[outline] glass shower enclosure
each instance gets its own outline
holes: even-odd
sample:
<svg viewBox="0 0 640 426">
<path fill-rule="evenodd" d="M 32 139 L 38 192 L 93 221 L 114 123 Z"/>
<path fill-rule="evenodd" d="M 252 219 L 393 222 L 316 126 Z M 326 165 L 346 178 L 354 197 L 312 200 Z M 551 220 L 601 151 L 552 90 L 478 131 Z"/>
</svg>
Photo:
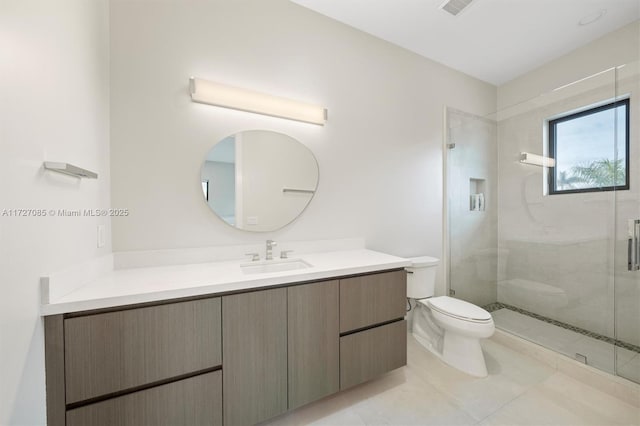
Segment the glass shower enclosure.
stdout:
<svg viewBox="0 0 640 426">
<path fill-rule="evenodd" d="M 498 328 L 554 350 L 602 370 L 640 383 L 640 215 L 640 66 L 638 62 L 611 68 L 484 117 L 479 117 L 454 109 L 447 109 L 445 152 L 448 287 L 451 295 L 469 301 L 490 311 Z"/>
</svg>

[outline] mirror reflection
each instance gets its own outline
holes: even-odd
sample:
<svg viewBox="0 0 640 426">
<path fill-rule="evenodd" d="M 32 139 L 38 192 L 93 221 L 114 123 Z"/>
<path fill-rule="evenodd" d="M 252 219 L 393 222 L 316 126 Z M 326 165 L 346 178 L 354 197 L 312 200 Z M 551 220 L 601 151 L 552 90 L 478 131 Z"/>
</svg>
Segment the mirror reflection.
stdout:
<svg viewBox="0 0 640 426">
<path fill-rule="evenodd" d="M 319 171 L 317 162 L 312 152 L 298 141 L 284 134 L 262 130 L 252 130 L 238 133 L 227 137 L 217 143 L 207 154 L 201 169 L 201 182 L 203 195 L 210 208 L 226 223 L 239 229 L 251 231 L 266 232 L 279 229 L 296 219 L 311 201 L 317 187 Z"/>
</svg>

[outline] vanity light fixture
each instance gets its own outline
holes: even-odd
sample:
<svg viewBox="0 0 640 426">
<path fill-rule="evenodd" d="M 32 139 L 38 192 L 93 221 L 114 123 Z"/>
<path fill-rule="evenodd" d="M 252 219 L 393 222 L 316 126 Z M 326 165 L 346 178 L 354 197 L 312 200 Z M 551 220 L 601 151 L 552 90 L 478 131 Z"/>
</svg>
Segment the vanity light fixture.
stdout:
<svg viewBox="0 0 640 426">
<path fill-rule="evenodd" d="M 324 107 L 266 94 L 250 90 L 225 85 L 197 78 L 191 77 L 189 88 L 192 101 L 217 106 L 283 118 L 314 124 L 324 125 L 327 118 L 327 111 Z"/>
<path fill-rule="evenodd" d="M 520 158 L 520 162 L 526 164 L 548 167 L 555 167 L 555 159 L 550 157 L 542 156 L 525 152 L 521 152 Z"/>
</svg>

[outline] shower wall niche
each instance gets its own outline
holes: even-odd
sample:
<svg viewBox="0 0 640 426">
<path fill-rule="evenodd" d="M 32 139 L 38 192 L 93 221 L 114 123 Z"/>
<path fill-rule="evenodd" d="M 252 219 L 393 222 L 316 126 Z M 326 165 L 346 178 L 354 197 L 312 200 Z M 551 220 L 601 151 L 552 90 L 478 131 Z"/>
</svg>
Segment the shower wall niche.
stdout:
<svg viewBox="0 0 640 426">
<path fill-rule="evenodd" d="M 479 212 L 486 211 L 486 202 L 485 189 L 486 179 L 470 178 L 469 181 L 469 210 Z"/>
</svg>

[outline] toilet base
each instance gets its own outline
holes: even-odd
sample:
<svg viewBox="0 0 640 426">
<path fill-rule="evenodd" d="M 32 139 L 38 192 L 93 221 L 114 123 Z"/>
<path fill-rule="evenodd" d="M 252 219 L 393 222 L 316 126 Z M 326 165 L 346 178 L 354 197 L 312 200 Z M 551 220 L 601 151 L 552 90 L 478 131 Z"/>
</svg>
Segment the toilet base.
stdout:
<svg viewBox="0 0 640 426">
<path fill-rule="evenodd" d="M 480 342 L 480 337 L 489 337 L 493 332 L 493 323 L 488 330 L 481 328 L 482 333 L 476 332 L 474 336 L 466 336 L 458 332 L 448 330 L 436 324 L 431 311 L 428 307 L 418 304 L 414 312 L 412 334 L 421 345 L 447 364 L 463 372 L 476 377 L 486 377 L 488 373 Z"/>
<path fill-rule="evenodd" d="M 446 363 L 470 375 L 477 377 L 487 377 L 488 375 L 486 364 L 479 339 L 466 337 L 458 334 L 445 331 L 444 338 L 443 351 L 440 358 Z"/>
<path fill-rule="evenodd" d="M 472 376 L 482 378 L 488 376 L 485 359 L 478 339 L 467 339 L 460 336 L 454 336 L 447 339 L 446 334 L 442 353 L 436 350 L 431 342 L 423 336 L 415 332 L 411 333 L 418 343 L 445 363 L 456 369 Z M 460 340 L 467 340 L 463 342 Z M 462 352 L 455 352 L 458 350 Z"/>
</svg>

